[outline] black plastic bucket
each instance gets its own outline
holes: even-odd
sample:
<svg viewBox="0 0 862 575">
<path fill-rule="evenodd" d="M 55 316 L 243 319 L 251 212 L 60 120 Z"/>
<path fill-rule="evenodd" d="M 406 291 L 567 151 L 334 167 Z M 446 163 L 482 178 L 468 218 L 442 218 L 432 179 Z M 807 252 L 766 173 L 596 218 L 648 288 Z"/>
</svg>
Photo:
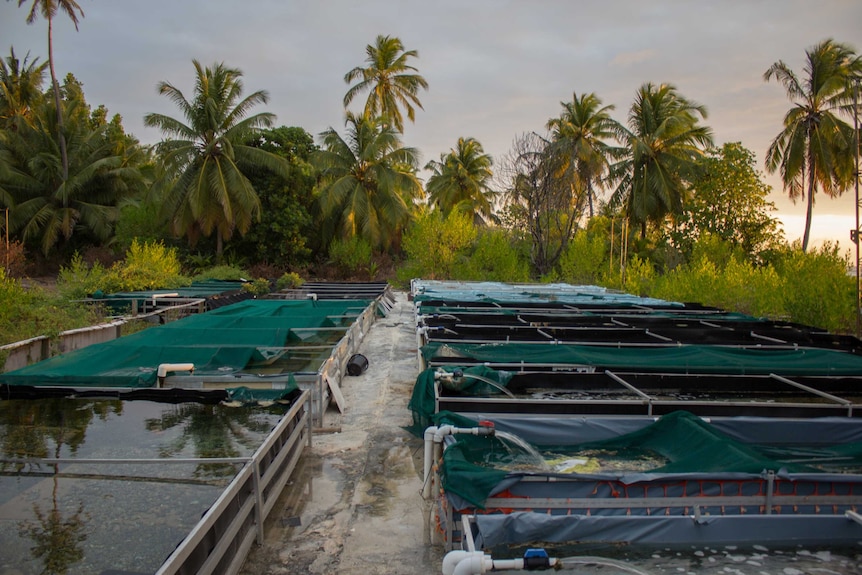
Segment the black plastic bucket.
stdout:
<svg viewBox="0 0 862 575">
<path fill-rule="evenodd" d="M 357 376 L 367 370 L 369 363 L 367 358 L 361 354 L 354 354 L 348 359 L 347 366 L 347 373 L 352 376 Z"/>
</svg>

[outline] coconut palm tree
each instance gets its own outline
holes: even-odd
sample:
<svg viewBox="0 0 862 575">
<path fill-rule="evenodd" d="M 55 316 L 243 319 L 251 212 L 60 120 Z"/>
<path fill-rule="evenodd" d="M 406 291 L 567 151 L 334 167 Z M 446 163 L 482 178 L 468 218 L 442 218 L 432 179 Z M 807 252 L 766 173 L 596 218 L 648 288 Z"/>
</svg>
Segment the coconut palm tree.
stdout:
<svg viewBox="0 0 862 575">
<path fill-rule="evenodd" d="M 666 216 L 680 213 L 687 190 L 687 183 L 694 174 L 706 150 L 713 145 L 711 128 L 698 124 L 700 118 L 706 119 L 706 108 L 683 97 L 673 85 L 645 83 L 638 91 L 628 116 L 627 127 L 623 132 L 624 158 L 611 167 L 611 178 L 618 183 L 611 199 L 612 205 L 624 205 L 628 217 L 632 222 L 641 226 L 641 237 L 645 237 L 648 222 L 660 223 Z"/>
<path fill-rule="evenodd" d="M 28 62 L 29 52 L 21 61 L 16 55 L 13 47 L 9 56 L 0 61 L 0 127 L 14 130 L 22 122 L 32 122 L 33 108 L 42 98 L 42 86 L 44 82 L 44 74 L 47 63 L 38 64 L 38 58 Z"/>
<path fill-rule="evenodd" d="M 344 78 L 346 83 L 358 82 L 349 88 L 344 98 L 345 109 L 358 94 L 368 90 L 369 94 L 363 112 L 371 117 L 386 116 L 391 121 L 398 132 L 403 133 L 403 118 L 400 107 L 405 109 L 411 122 L 415 121 L 415 106 L 422 109 L 422 105 L 418 97 L 419 88 L 428 90 L 428 84 L 422 76 L 416 73 L 417 69 L 407 63 L 409 58 L 417 58 L 419 53 L 415 50 L 405 51 L 401 40 L 396 37 L 378 35 L 374 44 L 366 47 L 366 67 L 357 67 L 349 71 Z"/>
<path fill-rule="evenodd" d="M 850 183 L 846 175 L 854 170 L 842 164 L 852 161 L 853 129 L 839 118 L 840 109 L 848 104 L 849 92 L 847 88 L 854 75 L 858 76 L 862 70 L 862 59 L 847 45 L 828 39 L 806 51 L 804 76 L 800 78 L 782 61 L 775 62 L 764 74 L 764 81 L 776 80 L 782 85 L 793 106 L 785 115 L 782 129 L 769 146 L 766 157 L 766 169 L 770 174 L 779 170 L 785 190 L 793 201 L 807 196 L 806 224 L 802 244 L 803 251 L 807 250 L 815 196 L 818 189 L 831 197 L 840 195 Z"/>
<path fill-rule="evenodd" d="M 105 242 L 112 236 L 121 201 L 138 193 L 141 175 L 137 168 L 127 163 L 123 155 L 117 153 L 106 124 L 93 127 L 86 116 L 77 121 L 69 119 L 80 117 L 76 110 L 84 102 L 73 100 L 64 104 L 69 150 L 67 171 L 64 175 L 59 145 L 55 137 L 56 127 L 51 103 L 44 101 L 36 108 L 32 124 L 21 123 L 16 131 L 8 130 L 0 143 L 0 188 L 7 192 L 10 209 L 10 227 L 25 243 L 36 244 L 46 256 L 60 241 L 69 241 L 74 234 L 88 241 Z"/>
<path fill-rule="evenodd" d="M 440 161 L 430 161 L 424 168 L 433 172 L 426 185 L 430 204 L 440 210 L 445 217 L 452 211 L 463 211 L 473 214 L 486 224 L 493 218 L 493 204 L 495 193 L 490 187 L 493 176 L 491 168 L 493 161 L 492 157 L 484 152 L 482 144 L 473 138 L 458 138 L 457 145 L 446 154 L 441 154 Z"/>
<path fill-rule="evenodd" d="M 58 12 L 64 12 L 74 24 L 77 32 L 78 28 L 79 18 L 84 16 L 83 11 L 75 0 L 33 0 L 26 22 L 31 25 L 41 15 L 48 23 L 48 60 L 56 109 L 58 138 L 62 161 L 62 171 L 64 179 L 68 177 L 69 165 L 66 138 L 64 132 L 64 122 L 61 104 L 60 88 L 55 71 L 55 61 L 53 53 L 53 21 Z M 32 0 L 18 0 L 19 7 Z"/>
<path fill-rule="evenodd" d="M 197 60 L 193 60 L 196 76 L 193 99 L 188 100 L 178 88 L 166 81 L 158 84 L 158 91 L 177 105 L 185 118 L 185 122 L 157 113 L 147 114 L 143 120 L 146 126 L 159 128 L 169 138 L 157 144 L 157 152 L 165 165 L 168 181 L 164 207 L 174 233 L 187 236 L 193 245 L 201 235 L 208 237 L 215 231 L 217 239 L 216 256 L 221 261 L 224 239 L 229 239 L 235 230 L 244 234 L 259 215 L 260 201 L 246 174 L 250 170 L 265 169 L 287 177 L 289 164 L 281 157 L 249 143 L 255 141 L 261 130 L 273 126 L 275 115 L 266 112 L 248 115 L 254 106 L 268 102 L 268 94 L 264 91 L 257 91 L 241 99 L 243 89 L 242 72 L 219 63 L 205 69 Z"/>
<path fill-rule="evenodd" d="M 547 127 L 555 144 L 554 149 L 567 159 L 566 168 L 579 183 L 579 187 L 586 191 L 590 218 L 594 215 L 595 188 L 602 186 L 603 178 L 608 172 L 611 160 L 620 155 L 620 148 L 611 146 L 608 141 L 619 137 L 623 130 L 619 123 L 610 117 L 610 112 L 614 109 L 613 105 L 603 106 L 601 101 L 594 93 L 584 94 L 580 96 L 575 91 L 571 102 L 561 102 L 563 109 L 561 115 L 548 121 Z"/>
<path fill-rule="evenodd" d="M 321 181 L 317 193 L 317 202 L 328 228 L 345 238 L 359 236 L 378 248 L 388 248 L 409 220 L 413 200 L 422 196 L 422 187 L 415 174 L 419 155 L 415 149 L 403 147 L 398 132 L 381 118 L 373 118 L 348 112 L 346 117 L 347 137 L 343 139 L 332 127 L 321 134 L 323 149 L 312 156 L 312 162 L 321 172 Z"/>
</svg>

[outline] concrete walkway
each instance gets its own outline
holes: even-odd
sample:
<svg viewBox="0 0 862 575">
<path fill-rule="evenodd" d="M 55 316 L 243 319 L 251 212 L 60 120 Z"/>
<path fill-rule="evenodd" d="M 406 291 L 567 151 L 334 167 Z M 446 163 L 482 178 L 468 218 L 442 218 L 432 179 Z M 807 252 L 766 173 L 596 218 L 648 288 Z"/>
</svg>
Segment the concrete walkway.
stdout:
<svg viewBox="0 0 862 575">
<path fill-rule="evenodd" d="M 395 292 L 395 306 L 386 317 L 378 319 L 363 340 L 359 351 L 369 359 L 369 368 L 360 376 L 343 378 L 342 387 L 346 407 L 344 415 L 332 408 L 326 413 L 323 429 L 314 433 L 312 449 L 306 451 L 294 477 L 267 522 L 265 544 L 253 549 L 243 569 L 245 575 L 279 574 L 406 575 L 439 573 L 443 553 L 441 547 L 430 545 L 429 506 L 421 499 L 422 478 L 422 442 L 402 428 L 412 422 L 407 406 L 419 369 L 412 306 L 404 292 Z"/>
</svg>

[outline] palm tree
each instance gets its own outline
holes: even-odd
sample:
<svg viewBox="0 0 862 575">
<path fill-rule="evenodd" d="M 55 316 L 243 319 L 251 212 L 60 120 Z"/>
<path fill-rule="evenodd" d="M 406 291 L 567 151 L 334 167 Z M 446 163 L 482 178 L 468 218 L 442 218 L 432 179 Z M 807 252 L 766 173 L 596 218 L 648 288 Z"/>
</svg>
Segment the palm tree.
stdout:
<svg viewBox="0 0 862 575">
<path fill-rule="evenodd" d="M 56 109 L 57 121 L 57 131 L 62 162 L 62 173 L 64 179 L 68 177 L 69 167 L 66 138 L 64 132 L 63 114 L 61 110 L 61 104 L 60 87 L 56 75 L 53 51 L 53 20 L 59 11 L 65 12 L 75 25 L 76 31 L 78 30 L 78 13 L 83 18 L 84 12 L 75 0 L 33 0 L 26 22 L 31 25 L 40 15 L 48 21 L 48 59 Z M 18 0 L 19 7 L 25 4 L 30 0 Z"/>
<path fill-rule="evenodd" d="M 407 64 L 408 58 L 417 58 L 419 53 L 415 50 L 405 51 L 401 40 L 396 37 L 378 35 L 375 44 L 366 46 L 366 58 L 367 68 L 357 67 L 349 71 L 344 78 L 346 83 L 359 82 L 349 88 L 344 98 L 345 109 L 358 94 L 365 91 L 370 92 L 363 112 L 371 117 L 386 116 L 394 125 L 398 132 L 403 133 L 403 118 L 399 107 L 404 107 L 411 122 L 415 121 L 415 106 L 423 109 L 417 94 L 420 88 L 428 90 L 428 84 L 422 76 L 416 73 L 417 69 Z"/>
<path fill-rule="evenodd" d="M 424 168 L 433 172 L 428 181 L 426 187 L 430 204 L 440 210 L 444 216 L 453 211 L 462 211 L 474 214 L 485 224 L 493 218 L 493 202 L 495 194 L 490 187 L 493 176 L 491 168 L 493 161 L 492 157 L 484 152 L 482 144 L 473 138 L 462 138 L 458 139 L 457 145 L 447 154 L 441 154 L 439 162 L 431 160 Z"/>
<path fill-rule="evenodd" d="M 42 87 L 44 79 L 44 73 L 47 63 L 38 64 L 38 58 L 28 62 L 29 52 L 21 61 L 16 55 L 13 47 L 8 57 L 0 61 L 0 126 L 13 130 L 22 122 L 32 122 L 32 111 L 34 107 L 42 98 Z"/>
<path fill-rule="evenodd" d="M 799 77 L 782 61 L 775 62 L 764 74 L 764 81 L 775 79 L 782 85 L 793 106 L 785 115 L 782 130 L 767 149 L 766 168 L 769 173 L 780 172 L 784 187 L 792 201 L 805 197 L 807 188 L 806 222 L 802 245 L 803 251 L 807 250 L 815 195 L 819 189 L 831 197 L 840 195 L 850 183 L 845 175 L 849 170 L 842 164 L 852 160 L 853 129 L 838 117 L 839 110 L 848 103 L 848 87 L 851 79 L 862 71 L 862 61 L 849 46 L 828 39 L 806 51 L 806 60 L 803 79 Z"/>
<path fill-rule="evenodd" d="M 284 158 L 248 143 L 254 142 L 262 129 L 273 126 L 275 116 L 270 113 L 248 114 L 254 106 L 268 102 L 268 94 L 264 91 L 257 91 L 242 99 L 242 72 L 219 63 L 205 69 L 197 60 L 193 60 L 196 76 L 193 100 L 188 100 L 178 88 L 167 82 L 160 82 L 158 92 L 177 104 L 187 123 L 154 112 L 144 117 L 145 126 L 160 128 L 168 138 L 157 145 L 158 153 L 165 165 L 168 182 L 164 207 L 175 235 L 186 235 L 193 245 L 201 234 L 208 237 L 216 231 L 217 241 L 216 256 L 221 261 L 224 239 L 229 239 L 235 230 L 245 233 L 255 218 L 259 218 L 260 201 L 246 174 L 250 170 L 266 169 L 286 177 L 290 168 Z"/>
<path fill-rule="evenodd" d="M 88 120 L 71 121 L 82 102 L 73 100 L 62 107 L 66 116 L 66 130 L 69 141 L 68 172 L 64 174 L 58 142 L 53 136 L 56 132 L 51 105 L 45 100 L 35 111 L 32 124 L 22 123 L 18 130 L 6 132 L 0 146 L 0 187 L 9 193 L 4 197 L 10 207 L 10 228 L 26 242 L 37 244 L 46 256 L 61 240 L 70 240 L 74 234 L 99 242 L 105 242 L 112 236 L 120 202 L 138 192 L 141 175 L 137 168 L 127 163 L 127 158 L 117 152 L 106 125 L 92 127 Z"/>
<path fill-rule="evenodd" d="M 602 185 L 603 178 L 609 170 L 610 160 L 619 155 L 620 149 L 609 145 L 606 141 L 619 137 L 623 130 L 619 123 L 610 117 L 609 112 L 615 109 L 613 105 L 603 106 L 600 99 L 593 93 L 579 95 L 574 92 L 572 102 L 561 102 L 563 109 L 560 117 L 549 120 L 547 127 L 551 132 L 555 147 L 567 160 L 567 168 L 578 181 L 581 189 L 586 190 L 590 219 L 594 214 L 595 187 Z"/>
<path fill-rule="evenodd" d="M 332 127 L 321 134 L 323 149 L 312 156 L 312 162 L 321 172 L 321 183 L 319 187 L 317 201 L 323 216 L 345 238 L 356 236 L 366 239 L 375 247 L 387 248 L 410 219 L 412 201 L 422 196 L 422 187 L 415 174 L 419 154 L 415 149 L 402 147 L 399 133 L 381 119 L 348 112 L 346 118 L 348 129 L 346 141 Z"/>
<path fill-rule="evenodd" d="M 611 178 L 618 183 L 611 200 L 613 205 L 623 205 L 630 220 L 641 226 L 641 237 L 645 237 L 648 221 L 659 223 L 668 215 L 680 213 L 687 191 L 687 183 L 696 172 L 705 150 L 713 145 L 711 128 L 697 124 L 700 118 L 707 118 L 706 108 L 683 97 L 673 85 L 646 83 L 639 89 L 628 116 L 628 127 L 622 133 L 625 149 L 625 157 L 611 168 Z"/>
</svg>

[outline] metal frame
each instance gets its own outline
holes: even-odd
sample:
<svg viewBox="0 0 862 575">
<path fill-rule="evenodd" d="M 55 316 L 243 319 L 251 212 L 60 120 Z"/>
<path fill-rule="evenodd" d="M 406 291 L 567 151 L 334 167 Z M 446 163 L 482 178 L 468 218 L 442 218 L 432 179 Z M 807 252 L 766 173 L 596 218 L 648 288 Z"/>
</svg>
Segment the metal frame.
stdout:
<svg viewBox="0 0 862 575">
<path fill-rule="evenodd" d="M 296 466 L 305 446 L 311 447 L 311 420 L 307 406 L 309 394 L 306 390 L 301 396 L 205 515 L 162 565 L 155 575 L 168 575 L 184 573 L 232 575 L 239 572 L 254 542 L 262 544 L 264 523 Z"/>
</svg>

